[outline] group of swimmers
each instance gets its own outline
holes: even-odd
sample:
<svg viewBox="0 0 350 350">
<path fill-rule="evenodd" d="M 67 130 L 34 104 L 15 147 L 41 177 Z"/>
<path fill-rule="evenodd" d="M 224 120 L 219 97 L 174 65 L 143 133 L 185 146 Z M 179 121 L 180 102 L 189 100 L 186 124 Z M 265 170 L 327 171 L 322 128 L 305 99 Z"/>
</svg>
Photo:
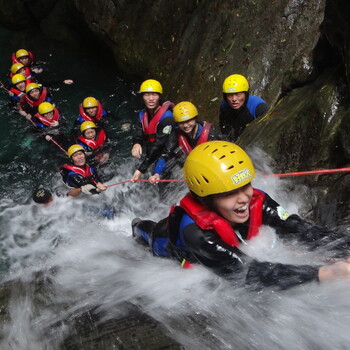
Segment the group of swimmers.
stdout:
<svg viewBox="0 0 350 350">
<path fill-rule="evenodd" d="M 348 256 L 350 238 L 345 234 L 315 226 L 296 215 L 291 215 L 265 192 L 252 187 L 251 182 L 255 176 L 254 165 L 245 151 L 233 143 L 249 123 L 265 114 L 268 109 L 267 104 L 259 97 L 249 94 L 249 83 L 243 75 L 232 74 L 223 81 L 223 100 L 220 106 L 219 123 L 222 135 L 218 135 L 210 123 L 199 120 L 197 107 L 191 101 L 181 101 L 175 105 L 169 101 L 162 102 L 163 87 L 158 80 L 150 79 L 143 82 L 139 91 L 145 107 L 138 115 L 133 134 L 132 157 L 141 160 L 130 181 L 137 181 L 155 163 L 153 173 L 149 177 L 150 183 L 157 184 L 162 177 L 170 176 L 171 160 L 176 159 L 183 167 L 184 175 L 189 191 L 179 203 L 171 209 L 168 217 L 158 222 L 136 218 L 132 221 L 132 234 L 136 241 L 148 247 L 154 255 L 176 259 L 184 267 L 190 268 L 199 263 L 231 281 L 240 281 L 254 288 L 266 286 L 284 289 L 314 281 L 322 282 L 338 278 L 350 278 L 350 260 Z M 71 163 L 63 165 L 60 170 L 64 182 L 69 188 L 67 195 L 75 197 L 81 194 L 99 194 L 108 188 L 101 182 L 95 168 L 88 163 L 106 162 L 110 156 L 100 152 L 107 136 L 100 124 L 106 113 L 99 102 L 94 97 L 87 97 L 80 106 L 80 114 L 75 124 L 80 130 L 81 135 L 77 137 L 77 142 L 68 148 L 67 153 Z M 18 111 L 39 128 L 45 129 L 48 141 L 54 137 L 49 131 L 56 129 L 60 123 L 59 114 L 48 99 L 49 93 L 32 80 L 32 74 L 35 70 L 32 54 L 22 48 L 12 56 L 19 62 L 21 71 L 11 67 L 12 78 L 11 97 L 16 100 Z M 285 264 L 258 260 L 246 255 L 241 248 L 258 235 L 262 225 L 271 226 L 282 239 L 296 239 L 305 244 L 311 251 L 331 243 L 337 262 L 314 265 Z M 42 188 L 36 194 L 42 204 L 51 196 Z"/>
</svg>

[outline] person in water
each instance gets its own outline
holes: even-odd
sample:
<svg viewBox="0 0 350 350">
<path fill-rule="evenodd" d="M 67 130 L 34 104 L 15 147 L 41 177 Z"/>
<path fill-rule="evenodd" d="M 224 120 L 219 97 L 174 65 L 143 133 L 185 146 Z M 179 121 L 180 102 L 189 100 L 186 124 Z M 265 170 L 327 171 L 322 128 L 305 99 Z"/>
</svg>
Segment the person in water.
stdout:
<svg viewBox="0 0 350 350">
<path fill-rule="evenodd" d="M 84 121 L 80 126 L 81 135 L 77 139 L 77 143 L 84 147 L 87 158 L 88 163 L 92 165 L 104 164 L 108 161 L 109 157 L 109 152 L 105 152 L 108 146 L 108 141 L 106 133 L 104 129 L 98 127 L 94 122 L 90 121 Z"/>
<path fill-rule="evenodd" d="M 13 53 L 11 58 L 13 64 L 18 63 L 22 64 L 26 67 L 30 68 L 33 72 L 37 74 L 42 73 L 43 69 L 42 68 L 37 66 L 34 61 L 34 57 L 33 53 L 25 49 L 20 49 Z"/>
<path fill-rule="evenodd" d="M 223 93 L 223 100 L 220 106 L 219 123 L 222 134 L 230 140 L 235 141 L 242 133 L 246 126 L 254 120 L 266 114 L 268 110 L 268 106 L 264 100 L 257 96 L 251 95 L 249 93 L 249 84 L 247 80 L 244 76 L 237 74 L 232 74 L 224 80 L 222 89 Z"/>
<path fill-rule="evenodd" d="M 211 140 L 217 140 L 218 136 L 211 123 L 198 121 L 198 111 L 195 105 L 188 101 L 182 101 L 175 106 L 173 112 L 174 120 L 177 125 L 170 135 L 165 145 L 163 153 L 156 163 L 153 175 L 149 177 L 150 183 L 154 184 L 158 182 L 167 167 L 167 163 L 171 160 L 174 159 L 183 166 L 185 159 L 195 146 Z"/>
<path fill-rule="evenodd" d="M 64 119 L 57 108 L 53 106 L 50 102 L 44 102 L 39 105 L 38 109 L 38 113 L 35 114 L 31 120 L 33 124 L 37 127 L 39 131 L 46 135 L 46 139 L 49 140 L 48 137 L 56 136 L 56 140 L 61 143 L 64 141 L 62 130 L 65 123 Z"/>
<path fill-rule="evenodd" d="M 38 204 L 43 204 L 47 205 L 51 203 L 53 201 L 53 197 L 51 192 L 48 190 L 44 188 L 39 188 L 35 190 L 32 196 L 33 201 Z"/>
<path fill-rule="evenodd" d="M 91 97 L 86 97 L 83 101 L 79 106 L 79 114 L 75 122 L 74 127 L 75 130 L 78 130 L 81 124 L 86 121 L 94 122 L 97 126 L 102 126 L 102 124 L 109 115 L 109 114 L 103 107 L 100 101 L 95 98 L 90 96 Z"/>
<path fill-rule="evenodd" d="M 258 234 L 261 226 L 266 225 L 275 229 L 278 236 L 283 238 L 298 239 L 315 247 L 338 242 L 339 254 L 348 254 L 349 240 L 347 236 L 312 225 L 294 214 L 290 215 L 266 193 L 252 187 L 251 182 L 255 175 L 255 169 L 248 155 L 238 145 L 225 141 L 210 141 L 197 146 L 187 157 L 184 167 L 184 175 L 190 192 L 171 211 L 169 217 L 157 223 L 147 220 L 134 219 L 132 223 L 133 236 L 139 241 L 149 246 L 154 255 L 175 258 L 185 267 L 189 267 L 193 264 L 200 263 L 229 280 L 237 280 L 240 276 L 250 287 L 274 286 L 283 289 L 313 281 L 324 281 L 339 277 L 350 277 L 350 258 L 331 264 L 322 266 L 300 265 L 290 265 L 265 261 L 258 261 L 242 252 L 241 247 Z"/>
<path fill-rule="evenodd" d="M 38 112 L 38 108 L 41 103 L 46 102 L 52 102 L 52 96 L 48 88 L 42 86 L 35 83 L 31 83 L 26 86 L 26 94 L 23 96 L 21 98 L 17 105 L 19 113 L 25 117 L 29 120 Z"/>
<path fill-rule="evenodd" d="M 21 74 L 16 74 L 11 78 L 12 85 L 9 90 L 9 94 L 11 101 L 15 104 L 20 101 L 21 98 L 25 96 L 26 92 L 25 93 L 26 86 L 28 83 L 27 79 Z"/>
<path fill-rule="evenodd" d="M 25 67 L 23 64 L 19 63 L 16 63 L 12 65 L 10 69 L 10 73 L 9 76 L 11 81 L 12 79 L 12 77 L 17 74 L 21 74 L 30 82 L 34 82 L 38 81 L 36 79 L 35 73 L 33 73 L 29 67 Z"/>
<path fill-rule="evenodd" d="M 174 104 L 168 101 L 161 103 L 161 96 L 163 93 L 163 89 L 161 85 L 157 80 L 150 79 L 143 82 L 140 87 L 140 93 L 144 102 L 145 108 L 139 112 L 137 121 L 134 126 L 133 139 L 133 144 L 131 152 L 132 156 L 137 159 L 140 159 L 143 154 L 145 154 L 145 158 L 134 173 L 131 180 L 135 181 L 139 179 L 143 173 L 145 173 L 149 166 L 155 162 L 160 156 L 168 139 L 171 132 L 175 126 L 172 110 Z"/>
<path fill-rule="evenodd" d="M 66 196 L 78 197 L 82 193 L 90 195 L 93 194 L 98 194 L 106 190 L 108 188 L 100 182 L 98 175 L 95 169 L 89 166 L 86 162 L 86 157 L 84 148 L 81 145 L 75 144 L 70 146 L 67 152 L 67 154 L 71 161 L 71 164 L 65 164 L 61 166 L 60 171 L 63 181 L 70 189 Z"/>
</svg>

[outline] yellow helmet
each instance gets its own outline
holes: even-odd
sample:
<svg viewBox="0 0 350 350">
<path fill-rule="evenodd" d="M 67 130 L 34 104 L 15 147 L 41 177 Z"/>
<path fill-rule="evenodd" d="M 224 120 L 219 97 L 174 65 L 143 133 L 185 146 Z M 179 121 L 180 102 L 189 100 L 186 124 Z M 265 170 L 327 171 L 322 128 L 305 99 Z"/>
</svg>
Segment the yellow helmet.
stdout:
<svg viewBox="0 0 350 350">
<path fill-rule="evenodd" d="M 14 63 L 11 67 L 11 72 L 12 74 L 16 74 L 20 69 L 26 67 L 23 64 L 19 63 Z"/>
<path fill-rule="evenodd" d="M 254 167 L 249 157 L 244 150 L 235 144 L 225 141 L 211 141 L 200 144 L 191 151 L 186 160 L 184 166 L 184 175 L 189 189 L 197 195 L 203 197 L 210 195 L 228 192 L 242 187 L 251 182 L 255 175 Z"/>
<path fill-rule="evenodd" d="M 88 97 L 84 99 L 82 104 L 83 106 L 83 108 L 87 108 L 96 107 L 98 106 L 98 102 L 96 98 L 92 97 Z"/>
<path fill-rule="evenodd" d="M 148 79 L 141 84 L 139 93 L 152 92 L 153 92 L 161 94 L 163 93 L 163 89 L 161 84 L 156 80 L 150 79 Z"/>
<path fill-rule="evenodd" d="M 247 92 L 249 89 L 249 84 L 247 80 L 244 76 L 237 74 L 233 74 L 226 78 L 223 83 L 223 93 L 232 93 Z"/>
<path fill-rule="evenodd" d="M 91 121 L 87 121 L 83 122 L 80 126 L 80 130 L 82 134 L 85 130 L 89 129 L 94 128 L 96 128 L 97 127 L 95 123 Z"/>
<path fill-rule="evenodd" d="M 15 85 L 26 80 L 26 78 L 21 74 L 15 74 L 12 78 L 11 80 L 13 85 Z"/>
<path fill-rule="evenodd" d="M 177 104 L 176 105 L 173 110 L 174 120 L 178 123 L 186 121 L 195 118 L 198 114 L 197 107 L 196 109 L 195 105 L 190 102 L 186 101 L 184 101 Z"/>
<path fill-rule="evenodd" d="M 29 56 L 29 52 L 27 50 L 23 49 L 19 49 L 16 53 L 16 55 L 15 53 L 16 58 L 20 58 L 25 56 Z"/>
<path fill-rule="evenodd" d="M 83 151 L 85 154 L 85 150 L 82 145 L 76 144 L 74 144 L 68 148 L 67 153 L 68 157 L 71 158 L 71 156 L 75 153 L 79 151 Z"/>
<path fill-rule="evenodd" d="M 26 88 L 26 93 L 29 93 L 31 90 L 36 89 L 40 89 L 40 86 L 36 83 L 31 83 L 27 85 Z"/>
<path fill-rule="evenodd" d="M 54 110 L 54 106 L 50 103 L 48 102 L 44 102 L 39 105 L 38 110 L 39 114 L 43 115 L 47 113 L 52 112 Z"/>
</svg>

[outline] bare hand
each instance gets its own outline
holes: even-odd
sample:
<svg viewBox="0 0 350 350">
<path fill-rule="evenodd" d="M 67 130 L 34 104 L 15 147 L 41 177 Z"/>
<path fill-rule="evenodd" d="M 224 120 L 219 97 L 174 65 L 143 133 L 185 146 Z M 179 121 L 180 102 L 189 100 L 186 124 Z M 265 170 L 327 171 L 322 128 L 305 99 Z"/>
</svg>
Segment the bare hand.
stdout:
<svg viewBox="0 0 350 350">
<path fill-rule="evenodd" d="M 131 179 L 131 182 L 135 182 L 135 181 L 139 180 L 142 174 L 139 170 L 136 170 L 133 175 Z"/>
<path fill-rule="evenodd" d="M 30 114 L 26 114 L 25 117 L 27 120 L 31 120 L 32 116 Z"/>
<path fill-rule="evenodd" d="M 51 141 L 52 139 L 53 138 L 49 135 L 46 135 L 45 138 L 47 141 Z"/>
<path fill-rule="evenodd" d="M 107 189 L 106 185 L 105 185 L 101 183 L 97 183 L 96 186 L 96 191 L 100 193 L 101 192 L 105 191 Z"/>
<path fill-rule="evenodd" d="M 62 82 L 65 84 L 69 85 L 73 84 L 73 80 L 71 79 L 66 79 Z"/>
<path fill-rule="evenodd" d="M 131 152 L 133 157 L 139 159 L 141 158 L 142 152 L 142 146 L 139 144 L 135 144 L 132 148 Z"/>
<path fill-rule="evenodd" d="M 150 179 L 148 179 L 151 184 L 156 184 L 158 183 L 160 179 L 160 175 L 156 173 L 156 174 L 153 175 L 148 178 Z"/>
<path fill-rule="evenodd" d="M 340 278 L 350 278 L 350 260 L 348 257 L 348 259 L 334 263 L 334 264 L 322 266 L 319 270 L 319 280 L 322 282 L 329 280 Z"/>
</svg>

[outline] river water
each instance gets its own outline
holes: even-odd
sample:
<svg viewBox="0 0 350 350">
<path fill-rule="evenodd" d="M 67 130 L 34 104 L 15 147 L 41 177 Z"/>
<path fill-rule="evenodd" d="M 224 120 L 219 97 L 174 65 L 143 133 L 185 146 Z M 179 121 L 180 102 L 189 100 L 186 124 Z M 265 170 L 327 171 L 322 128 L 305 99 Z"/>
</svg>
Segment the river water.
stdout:
<svg viewBox="0 0 350 350">
<path fill-rule="evenodd" d="M 63 339 L 73 331 L 66 320 L 89 310 L 98 309 L 104 316 L 104 321 L 120 317 L 121 307 L 126 301 L 136 305 L 145 313 L 162 323 L 173 338 L 187 349 L 346 349 L 350 340 L 349 329 L 350 313 L 349 282 L 340 282 L 323 285 L 311 284 L 284 292 L 271 290 L 255 293 L 233 286 L 200 267 L 183 271 L 175 262 L 156 258 L 132 240 L 130 225 L 132 218 L 137 217 L 159 220 L 167 215 L 170 203 L 179 199 L 185 192 L 183 185 L 177 185 L 167 203 L 159 203 L 156 188 L 146 183 L 126 184 L 112 187 L 98 197 L 72 199 L 55 195 L 54 202 L 48 206 L 38 206 L 29 199 L 34 188 L 42 184 L 58 194 L 63 188 L 56 168 L 67 160 L 59 149 L 34 135 L 28 122 L 9 108 L 6 93 L 0 93 L 1 129 L 0 166 L 2 181 L 0 207 L 0 270 L 3 295 L 7 285 L 11 286 L 3 300 L 9 311 L 2 313 L 0 349 L 60 349 Z M 108 184 L 120 182 L 130 178 L 136 164 L 129 154 L 131 145 L 131 132 L 122 127 L 134 118 L 140 102 L 135 93 L 138 83 L 121 78 L 113 64 L 103 52 L 91 54 L 87 51 L 73 50 L 49 44 L 45 46 L 33 39 L 28 47 L 4 30 L 0 34 L 3 45 L 0 71 L 5 82 L 11 53 L 18 48 L 24 46 L 34 51 L 49 76 L 74 79 L 74 86 L 62 86 L 54 91 L 55 102 L 70 124 L 74 122 L 80 101 L 89 94 L 97 97 L 116 116 L 108 125 L 113 144 L 113 153 Z M 246 249 L 258 258 L 289 263 L 321 263 L 326 256 L 325 252 L 307 253 L 302 249 L 276 242 L 272 231 L 266 230 Z M 284 180 L 257 176 L 254 185 L 266 191 L 290 212 L 298 212 L 298 208 L 307 208 L 311 200 L 308 189 L 298 188 Z M 270 171 L 267 158 L 258 150 L 250 150 L 259 168 L 266 172 Z M 106 209 L 115 213 L 113 218 L 106 217 Z"/>
</svg>

